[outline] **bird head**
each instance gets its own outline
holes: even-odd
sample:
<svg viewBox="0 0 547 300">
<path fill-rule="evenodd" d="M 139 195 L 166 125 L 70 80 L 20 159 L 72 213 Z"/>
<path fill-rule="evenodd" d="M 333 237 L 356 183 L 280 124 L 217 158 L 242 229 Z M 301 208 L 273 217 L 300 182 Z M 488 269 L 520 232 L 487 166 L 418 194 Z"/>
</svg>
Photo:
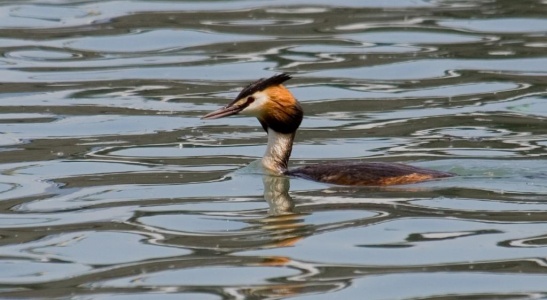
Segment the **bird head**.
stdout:
<svg viewBox="0 0 547 300">
<path fill-rule="evenodd" d="M 303 111 L 299 103 L 292 94 L 282 83 L 290 79 L 290 75 L 283 73 L 267 78 L 262 78 L 250 84 L 242 90 L 236 98 L 226 106 L 205 115 L 201 119 L 216 119 L 238 114 L 252 116 L 257 118 L 266 132 L 270 129 L 282 133 L 294 133 L 299 126 L 303 117 Z"/>
</svg>

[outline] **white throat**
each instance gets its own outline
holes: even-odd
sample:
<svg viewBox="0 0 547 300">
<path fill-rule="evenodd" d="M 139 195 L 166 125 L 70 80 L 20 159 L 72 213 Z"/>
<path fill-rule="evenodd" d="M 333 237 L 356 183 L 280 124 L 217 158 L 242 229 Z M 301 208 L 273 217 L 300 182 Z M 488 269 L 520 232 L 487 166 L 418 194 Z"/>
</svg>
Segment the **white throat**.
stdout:
<svg viewBox="0 0 547 300">
<path fill-rule="evenodd" d="M 287 171 L 288 165 L 288 161 L 291 154 L 295 133 L 291 133 L 287 134 L 280 133 L 268 128 L 268 142 L 266 151 L 262 159 L 262 164 L 265 169 L 272 171 L 277 174 L 282 174 Z"/>
</svg>

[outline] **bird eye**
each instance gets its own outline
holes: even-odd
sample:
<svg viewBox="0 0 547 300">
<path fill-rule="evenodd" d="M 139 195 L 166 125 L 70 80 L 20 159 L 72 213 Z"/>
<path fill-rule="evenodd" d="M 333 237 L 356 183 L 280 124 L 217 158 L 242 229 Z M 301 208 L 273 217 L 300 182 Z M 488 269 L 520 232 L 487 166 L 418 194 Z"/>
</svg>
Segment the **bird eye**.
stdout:
<svg viewBox="0 0 547 300">
<path fill-rule="evenodd" d="M 254 102 L 255 100 L 255 98 L 251 96 L 247 98 L 247 104 L 250 104 Z"/>
</svg>

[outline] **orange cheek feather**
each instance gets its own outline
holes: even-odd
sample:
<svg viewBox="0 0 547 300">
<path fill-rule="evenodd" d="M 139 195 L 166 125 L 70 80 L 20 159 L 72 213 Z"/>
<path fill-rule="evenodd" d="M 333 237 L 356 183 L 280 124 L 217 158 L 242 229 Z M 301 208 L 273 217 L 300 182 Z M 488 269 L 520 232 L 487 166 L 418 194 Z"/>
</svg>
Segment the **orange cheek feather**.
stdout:
<svg viewBox="0 0 547 300">
<path fill-rule="evenodd" d="M 269 97 L 271 101 L 266 102 L 263 109 L 263 114 L 269 113 L 272 118 L 278 120 L 282 122 L 288 122 L 291 121 L 287 119 L 291 114 L 286 112 L 292 112 L 292 107 L 294 107 L 296 103 L 295 99 L 291 92 L 282 85 L 278 85 L 269 87 L 264 91 Z"/>
</svg>

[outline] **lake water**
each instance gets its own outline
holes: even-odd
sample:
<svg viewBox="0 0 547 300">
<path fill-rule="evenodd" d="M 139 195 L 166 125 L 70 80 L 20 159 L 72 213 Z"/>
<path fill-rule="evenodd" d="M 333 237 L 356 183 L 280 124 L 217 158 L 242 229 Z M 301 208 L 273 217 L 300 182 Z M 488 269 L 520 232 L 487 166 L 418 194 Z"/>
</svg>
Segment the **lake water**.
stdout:
<svg viewBox="0 0 547 300">
<path fill-rule="evenodd" d="M 351 1 L 299 0 L 261 1 L 10 1 L 0 2 L 0 298 L 5 299 L 461 299 L 547 299 L 547 2 L 543 0 L 511 1 L 441 0 Z M 265 150 L 266 137 L 257 120 L 243 116 L 203 122 L 199 117 L 231 101 L 246 83 L 286 71 L 295 77 L 286 84 L 302 103 L 306 115 L 294 146 L 292 166 L 336 160 L 400 162 L 455 173 L 458 177 L 406 186 L 360 188 L 329 185 L 298 179 L 262 175 L 256 163 Z"/>
</svg>

